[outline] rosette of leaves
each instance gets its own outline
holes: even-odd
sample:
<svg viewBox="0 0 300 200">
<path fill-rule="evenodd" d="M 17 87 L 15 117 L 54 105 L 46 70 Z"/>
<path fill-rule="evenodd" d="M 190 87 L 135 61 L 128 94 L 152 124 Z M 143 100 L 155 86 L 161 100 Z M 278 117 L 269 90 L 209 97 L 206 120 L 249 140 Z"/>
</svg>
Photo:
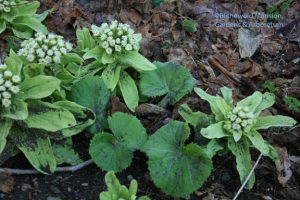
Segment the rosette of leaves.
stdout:
<svg viewBox="0 0 300 200">
<path fill-rule="evenodd" d="M 171 121 L 151 135 L 149 139 L 143 147 L 143 149 L 149 158 L 148 165 L 151 177 L 157 187 L 167 194 L 177 198 L 181 197 L 185 197 L 200 188 L 210 175 L 212 168 L 212 162 L 206 150 L 194 143 L 186 144 L 187 141 L 190 135 L 190 130 L 188 124 L 180 121 Z"/>
<path fill-rule="evenodd" d="M 139 43 L 142 38 L 140 34 L 136 34 L 127 24 L 124 24 L 114 21 L 110 24 L 104 23 L 99 27 L 92 25 L 92 37 L 88 29 L 77 30 L 78 50 L 85 52 L 83 56 L 84 59 L 96 59 L 94 62 L 101 73 L 103 80 L 109 89 L 112 91 L 118 86 L 126 104 L 131 111 L 134 111 L 138 104 L 139 100 L 138 90 L 134 80 L 125 70 L 129 67 L 139 72 L 146 71 L 150 71 L 156 69 L 156 67 L 142 55 L 139 52 Z"/>
<path fill-rule="evenodd" d="M 143 72 L 141 76 L 141 80 L 139 86 L 142 94 L 148 97 L 152 97 L 161 96 L 165 95 L 163 99 L 159 103 L 160 106 L 164 107 L 168 104 L 174 105 L 177 102 L 191 91 L 192 91 L 194 84 L 193 78 L 188 69 L 182 66 L 172 62 L 163 63 L 159 62 L 154 62 L 157 68 L 156 70 L 151 71 L 147 72 Z"/>
<path fill-rule="evenodd" d="M 95 119 L 94 113 L 89 109 L 72 102 L 66 100 L 62 100 L 57 102 L 50 102 L 51 96 L 56 90 L 60 90 L 61 81 L 55 77 L 44 75 L 39 75 L 27 78 L 23 76 L 24 70 L 22 60 L 11 50 L 10 55 L 5 61 L 5 69 L 3 78 L 5 81 L 5 91 L 13 91 L 12 87 L 19 87 L 19 91 L 9 98 L 5 95 L 5 99 L 10 99 L 10 104 L 5 104 L 0 106 L 0 161 L 3 153 L 4 157 L 8 157 L 7 152 L 15 152 L 14 150 L 5 148 L 7 143 L 13 144 L 10 148 L 18 148 L 25 156 L 32 165 L 39 171 L 46 174 L 54 172 L 57 164 L 57 160 L 52 149 L 52 142 L 62 139 L 67 138 L 79 133 L 90 125 L 94 123 Z M 17 86 L 6 87 L 9 76 L 7 75 L 12 75 L 11 79 L 14 84 L 17 83 Z M 15 77 L 20 77 L 17 81 Z M 11 74 L 5 72 L 11 71 Z"/>
<path fill-rule="evenodd" d="M 147 139 L 147 135 L 145 129 L 139 120 L 135 117 L 131 115 L 119 112 L 112 115 L 108 120 L 108 125 L 112 133 L 102 132 L 95 135 L 92 140 L 90 144 L 89 152 L 92 158 L 97 165 L 103 170 L 108 171 L 112 170 L 116 172 L 119 172 L 129 167 L 132 160 L 134 151 L 140 149 Z"/>
<path fill-rule="evenodd" d="M 250 96 L 234 104 L 232 97 L 232 90 L 224 86 L 221 90 L 223 97 L 210 95 L 200 88 L 195 88 L 195 92 L 199 95 L 198 96 L 209 103 L 213 114 L 215 122 L 207 127 L 200 130 L 201 135 L 208 139 L 227 140 L 227 146 L 228 148 L 236 158 L 237 169 L 239 173 L 241 182 L 244 182 L 252 168 L 250 151 L 249 150 L 250 144 L 264 155 L 269 157 L 274 160 L 277 158 L 277 152 L 268 142 L 264 140 L 258 130 L 266 129 L 270 127 L 292 126 L 297 123 L 294 119 L 286 116 L 277 115 L 273 116 L 260 116 L 261 112 L 265 109 L 272 106 L 275 102 L 275 98 L 273 94 L 269 93 L 265 93 L 255 92 Z M 253 174 L 252 176 L 247 184 L 247 188 L 250 189 L 254 186 L 255 178 Z"/>
<path fill-rule="evenodd" d="M 12 30 L 14 34 L 18 37 L 23 38 L 29 38 L 35 30 L 37 32 L 47 33 L 48 31 L 46 27 L 41 23 L 45 18 L 48 14 L 46 12 L 40 15 L 36 14 L 38 8 L 39 8 L 40 4 L 38 1 L 30 2 L 22 0 L 0 0 L 0 34 L 7 30 Z"/>
<path fill-rule="evenodd" d="M 129 188 L 123 185 L 121 185 L 114 172 L 112 171 L 108 172 L 107 172 L 105 176 L 105 182 L 107 186 L 107 191 L 104 191 L 100 193 L 100 200 L 150 200 L 150 198 L 146 196 L 140 197 L 139 198 L 135 195 L 137 195 L 138 184 L 137 181 L 133 179 L 130 184 Z"/>
</svg>

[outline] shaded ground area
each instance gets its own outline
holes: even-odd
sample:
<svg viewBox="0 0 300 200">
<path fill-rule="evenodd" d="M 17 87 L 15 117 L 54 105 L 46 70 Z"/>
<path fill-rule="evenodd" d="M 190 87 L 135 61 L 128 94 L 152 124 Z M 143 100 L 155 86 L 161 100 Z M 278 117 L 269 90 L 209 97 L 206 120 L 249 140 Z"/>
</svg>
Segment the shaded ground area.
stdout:
<svg viewBox="0 0 300 200">
<path fill-rule="evenodd" d="M 70 40 L 75 41 L 75 28 L 88 27 L 93 23 L 99 24 L 115 19 L 129 23 L 139 32 L 143 33 L 141 52 L 151 60 L 168 61 L 175 61 L 189 68 L 199 87 L 207 88 L 210 93 L 216 94 L 220 87 L 228 86 L 234 89 L 234 98 L 238 100 L 257 90 L 263 91 L 263 83 L 269 79 L 279 90 L 276 94 L 276 105 L 270 109 L 266 110 L 264 114 L 282 114 L 291 116 L 300 121 L 300 112 L 291 110 L 283 100 L 286 95 L 300 99 L 300 5 L 298 1 L 288 1 L 291 7 L 280 13 L 282 17 L 275 22 L 284 24 L 279 29 L 267 28 L 253 28 L 248 37 L 251 48 L 255 48 L 254 38 L 261 37 L 260 44 L 252 58 L 242 58 L 239 49 L 244 43 L 240 41 L 238 28 L 221 28 L 213 25 L 221 20 L 213 17 L 216 13 L 250 13 L 255 11 L 264 12 L 275 3 L 271 0 L 267 0 L 257 4 L 257 0 L 243 1 L 219 1 L 215 0 L 181 1 L 174 3 L 165 3 L 153 9 L 150 1 L 138 0 L 113 0 L 93 1 L 87 0 L 67 1 L 42 0 L 42 11 L 54 7 L 54 11 L 46 21 L 48 28 L 55 33 L 61 34 Z M 262 199 L 266 200 L 285 199 L 300 199 L 300 130 L 299 126 L 292 129 L 270 129 L 262 134 L 268 141 L 279 149 L 281 159 L 275 165 L 267 158 L 262 159 L 256 171 L 256 184 L 252 190 L 243 192 L 239 199 Z M 49 176 L 40 175 L 24 176 L 8 176 L 9 182 L 1 182 L 15 184 L 13 192 L 9 194 L 0 193 L 0 199 L 7 200 L 11 199 L 16 200 L 30 199 L 35 200 L 93 200 L 98 199 L 99 192 L 105 189 L 103 180 L 104 174 L 95 164 L 74 173 L 62 173 Z M 234 158 L 226 154 L 214 157 L 214 171 L 205 185 L 188 199 L 203 199 L 207 200 L 232 199 L 240 185 L 239 178 L 235 168 Z M 150 134 L 166 123 L 171 119 L 179 119 L 177 108 L 182 103 L 188 103 L 194 110 L 209 111 L 208 104 L 191 94 L 176 105 L 162 110 L 157 114 L 152 110 L 141 107 L 136 114 L 143 122 Z M 149 194 L 154 200 L 168 200 L 166 196 L 153 186 L 149 176 L 146 164 L 147 160 L 144 154 L 138 152 L 130 168 L 117 175 L 124 184 L 128 184 L 133 177 L 139 181 L 139 194 Z M 88 139 L 82 134 L 73 138 L 76 148 L 83 158 L 87 160 Z M 22 156 L 18 155 L 7 162 L 5 166 L 13 168 L 31 168 Z M 186 17 L 196 22 L 198 29 L 197 33 L 188 33 L 183 30 L 181 24 Z M 127 111 L 123 103 L 118 98 L 112 98 L 110 113 L 117 111 Z M 0 56 L 4 58 L 6 45 L 5 40 L 1 40 Z M 233 20 L 222 18 L 221 22 L 229 22 Z M 254 150 L 253 159 L 257 159 L 258 155 Z M 153 99 L 151 103 L 156 104 L 158 99 Z M 267 22 L 261 18 L 259 22 Z"/>
</svg>

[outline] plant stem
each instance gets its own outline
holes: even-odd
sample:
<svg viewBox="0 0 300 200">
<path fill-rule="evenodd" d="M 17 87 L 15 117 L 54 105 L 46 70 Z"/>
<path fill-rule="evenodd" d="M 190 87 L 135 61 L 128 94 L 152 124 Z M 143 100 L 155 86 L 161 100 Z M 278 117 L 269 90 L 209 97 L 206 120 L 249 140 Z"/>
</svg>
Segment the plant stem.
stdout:
<svg viewBox="0 0 300 200">
<path fill-rule="evenodd" d="M 20 175 L 29 174 L 37 174 L 42 173 L 38 171 L 33 169 L 18 169 L 4 168 L 0 168 L 0 173 L 4 173 Z M 75 172 L 93 163 L 93 161 L 92 160 L 88 160 L 84 162 L 75 166 L 61 167 L 57 167 L 55 171 L 56 172 Z"/>
</svg>

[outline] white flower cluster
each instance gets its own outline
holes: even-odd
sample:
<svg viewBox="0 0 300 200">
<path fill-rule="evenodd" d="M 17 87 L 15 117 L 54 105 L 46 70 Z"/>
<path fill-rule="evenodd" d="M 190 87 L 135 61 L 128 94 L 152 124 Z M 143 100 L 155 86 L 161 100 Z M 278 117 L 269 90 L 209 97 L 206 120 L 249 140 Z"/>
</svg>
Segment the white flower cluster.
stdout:
<svg viewBox="0 0 300 200">
<path fill-rule="evenodd" d="M 254 123 L 254 115 L 250 110 L 248 107 L 235 107 L 232 111 L 227 114 L 227 119 L 229 120 L 225 122 L 224 127 L 225 129 L 229 130 L 238 131 L 242 130 L 244 132 L 249 132 L 251 129 Z"/>
<path fill-rule="evenodd" d="M 6 12 L 6 13 L 10 12 L 13 7 L 15 7 L 19 2 L 20 4 L 20 0 L 0 0 L 0 13 L 2 12 Z"/>
<path fill-rule="evenodd" d="M 18 55 L 26 57 L 26 59 L 30 62 L 36 62 L 44 64 L 59 63 L 60 63 L 61 56 L 67 53 L 73 49 L 73 45 L 70 43 L 65 41 L 62 36 L 57 35 L 51 33 L 47 35 L 45 35 L 41 33 L 35 33 L 35 38 L 31 38 L 22 42 L 21 45 L 22 48 L 18 51 Z"/>
<path fill-rule="evenodd" d="M 112 54 L 115 52 L 123 53 L 127 51 L 138 50 L 139 50 L 139 44 L 141 40 L 142 39 L 141 34 L 136 34 L 132 28 L 127 24 L 123 24 L 118 22 L 119 21 L 114 21 L 110 24 L 104 23 L 99 27 L 94 25 L 91 27 L 93 35 L 97 38 L 99 43 L 102 48 L 104 48 L 107 54 Z"/>
<path fill-rule="evenodd" d="M 19 86 L 18 86 L 21 81 L 21 80 L 20 76 L 16 75 L 14 75 L 11 71 L 7 69 L 7 65 L 0 64 L 0 99 L 3 107 L 9 107 L 11 104 L 11 100 L 12 96 L 20 92 Z"/>
</svg>

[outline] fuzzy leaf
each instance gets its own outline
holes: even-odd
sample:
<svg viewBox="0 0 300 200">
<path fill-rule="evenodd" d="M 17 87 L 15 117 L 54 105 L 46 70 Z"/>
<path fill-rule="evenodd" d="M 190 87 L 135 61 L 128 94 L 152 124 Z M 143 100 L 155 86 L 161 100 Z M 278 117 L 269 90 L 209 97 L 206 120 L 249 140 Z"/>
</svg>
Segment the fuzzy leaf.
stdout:
<svg viewBox="0 0 300 200">
<path fill-rule="evenodd" d="M 42 75 L 39 75 L 32 78 L 25 79 L 20 85 L 20 89 L 22 92 L 21 98 L 24 99 L 39 99 L 50 96 L 55 90 L 59 90 L 61 81 L 55 77 Z"/>
<path fill-rule="evenodd" d="M 187 104 L 182 104 L 179 109 L 178 112 L 185 121 L 193 126 L 194 128 L 199 127 L 206 127 L 212 123 L 212 120 L 210 116 L 206 114 L 199 111 L 195 112 L 192 111 Z"/>
<path fill-rule="evenodd" d="M 80 105 L 88 108 L 94 112 L 96 116 L 96 120 L 94 125 L 93 125 L 88 128 L 89 132 L 93 133 L 94 134 L 98 132 L 103 130 L 107 122 L 106 115 L 106 111 L 107 109 L 110 96 L 110 93 L 108 89 L 101 78 L 97 76 L 89 76 L 84 78 L 78 82 L 73 86 L 71 91 L 70 98 L 72 100 Z"/>
<path fill-rule="evenodd" d="M 6 29 L 6 22 L 2 19 L 0 19 L 0 34 L 3 33 Z"/>
<path fill-rule="evenodd" d="M 86 28 L 82 28 L 84 29 L 78 29 L 76 30 L 77 42 L 77 46 L 79 50 L 84 51 L 92 49 L 95 47 L 95 41 L 91 35 L 89 30 Z M 86 59 L 85 57 L 84 59 Z"/>
<path fill-rule="evenodd" d="M 17 145 L 17 146 L 24 154 L 28 160 L 34 168 L 42 173 L 46 174 L 50 174 L 54 172 L 56 168 L 56 159 L 53 153 L 51 143 L 49 138 L 37 133 L 36 129 L 28 129 L 24 127 L 21 128 L 14 126 L 12 130 L 11 138 L 13 138 L 13 139 Z"/>
<path fill-rule="evenodd" d="M 6 63 L 8 67 L 9 65 L 9 70 L 12 71 L 13 74 L 18 75 L 20 76 L 21 74 L 23 63 L 20 57 L 12 50 L 10 50 L 9 57 L 5 59 L 5 63 Z"/>
<path fill-rule="evenodd" d="M 108 65 L 104 70 L 102 73 L 101 77 L 109 89 L 113 91 L 117 85 L 118 81 L 119 81 L 121 68 L 120 66 L 110 65 Z"/>
<path fill-rule="evenodd" d="M 277 127 L 292 126 L 296 124 L 298 122 L 293 119 L 293 118 L 285 116 L 280 115 L 277 115 L 273 116 L 261 116 L 257 118 L 257 121 L 254 126 L 254 129 L 258 130 L 262 129 L 266 129 L 272 127 Z"/>
<path fill-rule="evenodd" d="M 275 102 L 275 95 L 271 93 L 267 92 L 262 95 L 262 99 L 261 103 L 257 106 L 254 112 L 254 113 L 258 114 L 263 110 L 272 106 Z"/>
<path fill-rule="evenodd" d="M 69 111 L 73 114 L 76 120 L 76 125 L 72 127 L 68 128 L 62 130 L 64 137 L 70 137 L 79 133 L 86 129 L 86 128 L 90 126 L 95 122 L 96 118 L 95 114 L 89 109 L 85 107 L 79 105 L 73 102 L 67 101 L 58 101 L 60 102 L 55 102 L 54 105 L 56 105 L 68 110 Z"/>
<path fill-rule="evenodd" d="M 250 172 L 252 168 L 250 151 L 249 150 L 249 146 L 248 142 L 244 139 L 242 138 L 239 142 L 235 142 L 232 137 L 228 137 L 228 147 L 234 156 L 235 156 L 236 160 L 237 169 L 240 176 L 240 180 L 242 184 L 243 183 Z M 255 177 L 253 173 L 252 175 L 248 182 L 246 186 L 247 189 L 251 189 L 253 186 L 255 182 Z"/>
<path fill-rule="evenodd" d="M 9 108 L 5 109 L 3 113 L 2 114 L 3 117 L 5 117 L 16 120 L 25 120 L 28 116 L 28 112 L 27 103 L 22 100 L 17 99 L 13 99 L 11 106 Z"/>
<path fill-rule="evenodd" d="M 184 145 L 185 141 L 188 139 L 190 132 L 187 124 L 177 121 L 172 121 L 161 128 L 154 134 L 150 138 L 144 146 L 144 150 L 147 154 L 149 158 L 148 163 L 151 177 L 157 187 L 158 187 L 167 194 L 177 198 L 186 196 L 198 189 L 199 189 L 209 176 L 212 169 L 212 162 L 204 151 L 196 144 L 192 144 Z"/>
<path fill-rule="evenodd" d="M 277 156 L 276 157 L 276 153 L 274 158 L 274 153 L 269 151 L 272 151 L 271 145 L 266 142 L 263 138 L 260 133 L 259 133 L 255 130 L 251 130 L 251 132 L 247 133 L 246 134 L 246 135 L 254 146 L 254 147 L 260 151 L 263 155 L 268 156 L 272 159 L 275 160 Z"/>
<path fill-rule="evenodd" d="M 211 139 L 207 145 L 206 145 L 205 149 L 204 149 L 209 158 L 212 159 L 217 152 L 224 149 L 217 141 L 216 139 L 212 139 L 212 141 Z"/>
<path fill-rule="evenodd" d="M 119 56 L 118 60 L 120 64 L 127 66 L 132 67 L 138 71 L 151 71 L 157 68 L 156 67 L 154 64 L 153 64 L 146 58 L 138 52 L 136 51 L 131 51 L 123 55 Z"/>
<path fill-rule="evenodd" d="M 125 102 L 128 108 L 129 108 L 133 113 L 138 105 L 139 99 L 138 90 L 134 81 L 125 71 L 122 71 L 121 73 L 119 82 L 119 86 Z"/>
<path fill-rule="evenodd" d="M 186 95 L 193 89 L 194 83 L 193 79 L 188 69 L 180 65 L 178 65 L 172 62 L 163 63 L 159 62 L 155 62 L 157 69 L 153 71 L 147 72 L 142 73 L 140 87 L 142 94 L 146 96 L 151 97 L 166 95 L 167 101 L 166 103 L 173 105 Z"/>
<path fill-rule="evenodd" d="M 223 127 L 224 126 L 224 122 L 222 121 L 211 125 L 206 128 L 202 128 L 201 130 L 201 134 L 206 138 L 211 139 L 220 138 L 228 136 L 228 135 Z"/>
<path fill-rule="evenodd" d="M 13 22 L 13 25 L 18 25 L 25 26 L 37 32 L 41 32 L 45 34 L 49 33 L 48 32 L 47 28 L 37 19 L 34 17 L 21 16 L 16 18 L 15 18 Z"/>
<path fill-rule="evenodd" d="M 58 131 L 67 128 L 71 127 L 76 125 L 76 120 L 71 112 L 59 106 L 54 105 L 49 103 L 38 101 L 33 101 L 28 104 L 28 108 L 29 114 L 28 118 L 24 121 L 30 129 L 31 128 L 36 128 L 46 130 L 52 132 Z"/>
<path fill-rule="evenodd" d="M 79 64 L 84 62 L 84 61 L 78 54 L 74 53 L 66 53 L 68 54 L 64 54 L 61 58 L 61 64 L 77 63 L 79 63 Z"/>
<path fill-rule="evenodd" d="M 221 113 L 223 113 L 216 102 L 217 101 L 217 97 L 211 95 L 207 93 L 203 90 L 200 88 L 194 88 L 195 93 L 202 99 L 207 101 L 210 105 L 212 111 L 215 115 L 216 121 L 220 121 L 224 119 L 226 117 Z"/>
<path fill-rule="evenodd" d="M 248 107 L 252 113 L 253 112 L 254 112 L 261 103 L 262 101 L 263 96 L 262 93 L 258 92 L 254 92 L 251 96 L 249 96 L 246 98 L 242 100 L 237 103 L 237 107 L 241 106 L 244 107 Z"/>
<path fill-rule="evenodd" d="M 32 2 L 30 2 L 16 6 L 11 12 L 13 12 L 15 16 L 19 16 L 17 17 L 24 16 L 31 16 L 35 15 L 36 12 L 40 5 L 40 2 L 36 1 Z"/>
<path fill-rule="evenodd" d="M 99 46 L 97 46 L 88 51 L 83 55 L 83 59 L 85 59 L 85 60 L 93 58 L 97 60 L 101 60 L 103 52 L 103 48 L 102 50 Z"/>
<path fill-rule="evenodd" d="M 232 89 L 227 87 L 223 87 L 221 88 L 220 88 L 222 95 L 226 103 L 231 106 L 233 105 L 232 90 Z"/>
<path fill-rule="evenodd" d="M 116 113 L 108 119 L 109 127 L 113 134 L 106 133 L 102 133 L 95 135 L 91 143 L 89 152 L 92 158 L 99 167 L 104 170 L 108 171 L 112 170 L 116 172 L 122 171 L 130 165 L 133 156 L 133 152 L 141 147 L 145 142 L 147 138 L 146 131 L 142 124 L 136 117 L 123 113 Z"/>
<path fill-rule="evenodd" d="M 3 151 L 6 145 L 7 140 L 6 139 L 10 132 L 11 126 L 12 128 L 13 121 L 9 119 L 7 119 L 3 118 L 5 119 L 0 119 L 0 156 Z"/>
</svg>

